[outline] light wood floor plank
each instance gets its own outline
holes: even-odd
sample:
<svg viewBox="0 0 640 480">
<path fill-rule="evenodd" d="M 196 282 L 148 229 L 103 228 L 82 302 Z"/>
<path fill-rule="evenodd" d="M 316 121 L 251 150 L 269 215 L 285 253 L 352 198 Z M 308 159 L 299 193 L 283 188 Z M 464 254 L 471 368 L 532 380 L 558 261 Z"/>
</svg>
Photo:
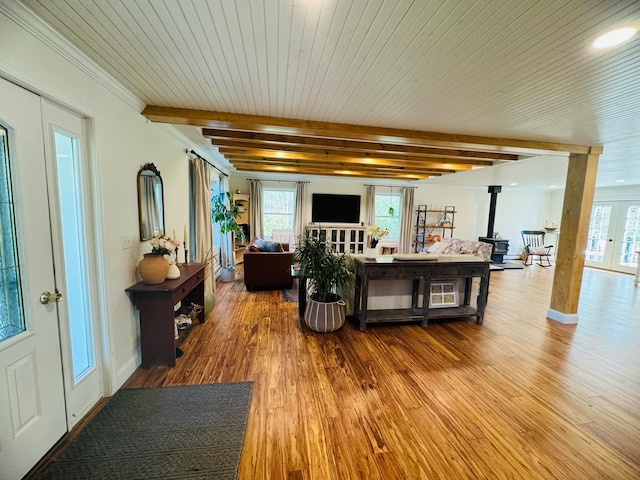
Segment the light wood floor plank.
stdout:
<svg viewBox="0 0 640 480">
<path fill-rule="evenodd" d="M 196 326 L 182 344 L 185 353 L 173 370 L 162 366 L 137 370 L 126 385 L 132 387 L 218 382 L 254 381 L 254 392 L 239 473 L 241 479 L 627 479 L 640 479 L 640 293 L 631 276 L 588 269 L 584 273 L 578 325 L 563 325 L 546 319 L 554 270 L 536 267 L 492 273 L 489 301 L 482 327 L 470 321 L 454 321 L 432 324 L 425 329 L 417 325 L 372 326 L 362 333 L 350 322 L 337 333 L 321 334 L 310 331 L 298 317 L 296 303 L 283 301 L 280 291 L 245 292 L 240 269 L 237 282 L 218 285 L 215 308 L 207 324 Z"/>
</svg>

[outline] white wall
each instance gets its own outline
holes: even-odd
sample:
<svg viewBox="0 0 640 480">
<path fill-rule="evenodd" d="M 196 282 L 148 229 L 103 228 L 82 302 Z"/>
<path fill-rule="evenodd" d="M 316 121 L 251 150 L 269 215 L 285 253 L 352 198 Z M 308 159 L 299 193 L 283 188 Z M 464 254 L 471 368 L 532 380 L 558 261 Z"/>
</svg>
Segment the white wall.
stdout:
<svg viewBox="0 0 640 480">
<path fill-rule="evenodd" d="M 0 75 L 89 118 L 94 126 L 92 149 L 89 156 L 97 202 L 93 210 L 99 231 L 95 242 L 99 249 L 96 265 L 104 327 L 107 331 L 109 350 L 106 354 L 108 374 L 106 392 L 111 393 L 121 386 L 140 363 L 138 313 L 124 290 L 138 280 L 135 273 L 137 264 L 149 247 L 139 241 L 136 175 L 142 164 L 152 162 L 160 171 L 164 182 L 166 231 L 171 233 L 174 228 L 178 236 L 182 235 L 184 225 L 188 222 L 188 161 L 185 151 L 186 145 L 161 126 L 149 122 L 138 113 L 142 107 L 133 97 L 127 98 L 128 92 L 112 93 L 118 89 L 107 88 L 108 81 L 92 76 L 89 69 L 82 68 L 61 50 L 40 39 L 37 29 L 44 27 L 25 13 L 27 22 L 32 21 L 36 28 L 14 22 L 11 16 L 0 10 Z M 124 235 L 131 238 L 132 249 L 121 250 L 121 239 Z"/>
<path fill-rule="evenodd" d="M 494 231 L 510 241 L 509 256 L 517 256 L 522 246 L 520 230 L 542 228 L 547 220 L 558 218 L 554 222 L 559 222 L 562 205 L 562 196 L 560 196 L 560 205 L 551 205 L 552 193 L 545 190 L 524 190 L 505 186 L 498 195 Z M 452 205 L 456 207 L 454 237 L 464 239 L 476 239 L 480 236 L 486 236 L 489 211 L 490 197 L 487 187 L 464 187 L 432 185 L 423 183 L 410 183 L 406 186 L 415 186 L 414 201 L 416 207 L 423 204 L 435 209 Z M 335 179 L 326 177 L 319 177 L 310 181 L 306 190 L 306 199 L 308 219 L 311 215 L 311 197 L 313 193 L 334 193 L 362 195 L 361 220 L 365 218 L 364 206 L 366 181 L 358 180 Z M 238 187 L 242 193 L 249 193 L 249 183 L 243 175 L 232 175 L 229 182 L 232 192 Z"/>
</svg>

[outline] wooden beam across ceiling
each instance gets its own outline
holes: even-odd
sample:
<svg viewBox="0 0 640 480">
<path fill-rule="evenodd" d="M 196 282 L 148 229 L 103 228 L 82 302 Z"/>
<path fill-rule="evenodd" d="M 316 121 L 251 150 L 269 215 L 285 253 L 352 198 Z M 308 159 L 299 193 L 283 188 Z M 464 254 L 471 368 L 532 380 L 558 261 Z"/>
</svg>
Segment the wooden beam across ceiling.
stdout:
<svg viewBox="0 0 640 480">
<path fill-rule="evenodd" d="M 202 132 L 237 170 L 322 175 L 336 175 L 364 177 L 404 179 L 421 179 L 478 168 L 487 167 L 500 163 L 516 161 L 522 156 L 594 152 L 598 147 L 431 132 L 262 116 L 155 106 L 149 105 L 142 112 L 150 121 L 203 127 Z"/>
</svg>

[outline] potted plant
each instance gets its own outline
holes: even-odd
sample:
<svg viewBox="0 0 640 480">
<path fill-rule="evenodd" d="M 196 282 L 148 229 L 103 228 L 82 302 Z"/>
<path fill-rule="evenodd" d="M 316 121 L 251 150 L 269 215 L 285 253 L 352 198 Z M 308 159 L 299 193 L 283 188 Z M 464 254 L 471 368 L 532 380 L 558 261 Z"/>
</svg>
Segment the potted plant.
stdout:
<svg viewBox="0 0 640 480">
<path fill-rule="evenodd" d="M 214 222 L 219 224 L 222 237 L 224 251 L 227 252 L 227 264 L 223 269 L 221 276 L 221 280 L 225 282 L 235 281 L 235 267 L 232 259 L 233 251 L 228 233 L 232 233 L 243 242 L 244 240 L 244 232 L 236 220 L 240 215 L 239 207 L 234 203 L 232 194 L 229 192 L 221 192 L 212 202 L 212 218 Z"/>
<path fill-rule="evenodd" d="M 323 235 L 314 236 L 307 232 L 304 236 L 300 237 L 294 253 L 294 261 L 299 262 L 299 274 L 301 279 L 309 282 L 310 297 L 304 315 L 305 323 L 313 330 L 320 332 L 328 332 L 338 330 L 345 322 L 345 302 L 340 297 L 345 295 L 353 284 L 352 263 L 351 257 L 347 253 L 339 254 L 331 249 Z"/>
</svg>

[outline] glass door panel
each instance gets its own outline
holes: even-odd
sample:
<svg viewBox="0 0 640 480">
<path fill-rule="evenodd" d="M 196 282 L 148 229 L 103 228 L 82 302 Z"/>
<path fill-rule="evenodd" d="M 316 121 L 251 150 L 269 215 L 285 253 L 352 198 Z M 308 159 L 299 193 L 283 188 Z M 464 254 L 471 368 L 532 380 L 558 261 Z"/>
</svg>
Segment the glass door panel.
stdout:
<svg viewBox="0 0 640 480">
<path fill-rule="evenodd" d="M 73 378 L 75 383 L 95 365 L 93 346 L 92 315 L 87 303 L 91 293 L 87 291 L 86 266 L 84 248 L 82 217 L 82 203 L 78 163 L 79 159 L 77 140 L 72 136 L 56 130 L 55 141 L 57 178 L 64 261 L 64 278 L 66 297 L 68 304 L 68 315 Z"/>
<path fill-rule="evenodd" d="M 635 273 L 639 261 L 637 252 L 640 248 L 640 202 L 623 202 L 620 209 L 622 218 L 620 219 L 621 231 L 619 234 L 620 242 L 616 259 L 616 264 L 612 266 L 612 269 L 629 273 Z"/>
<path fill-rule="evenodd" d="M 594 263 L 602 266 L 605 260 L 605 255 L 609 237 L 609 228 L 611 219 L 612 205 L 593 205 L 588 234 L 587 248 L 585 254 L 585 259 L 586 263 Z M 599 265 L 590 265 L 594 267 Z"/>
<path fill-rule="evenodd" d="M 638 260 L 636 252 L 640 247 L 640 205 L 630 205 L 626 211 L 626 215 L 622 246 L 619 263 L 624 266 L 637 267 Z"/>
<path fill-rule="evenodd" d="M 18 257 L 13 199 L 11 188 L 8 140 L 8 130 L 0 124 L 0 342 L 25 331 L 25 326 L 22 297 L 22 292 L 20 284 L 20 269 Z"/>
</svg>

